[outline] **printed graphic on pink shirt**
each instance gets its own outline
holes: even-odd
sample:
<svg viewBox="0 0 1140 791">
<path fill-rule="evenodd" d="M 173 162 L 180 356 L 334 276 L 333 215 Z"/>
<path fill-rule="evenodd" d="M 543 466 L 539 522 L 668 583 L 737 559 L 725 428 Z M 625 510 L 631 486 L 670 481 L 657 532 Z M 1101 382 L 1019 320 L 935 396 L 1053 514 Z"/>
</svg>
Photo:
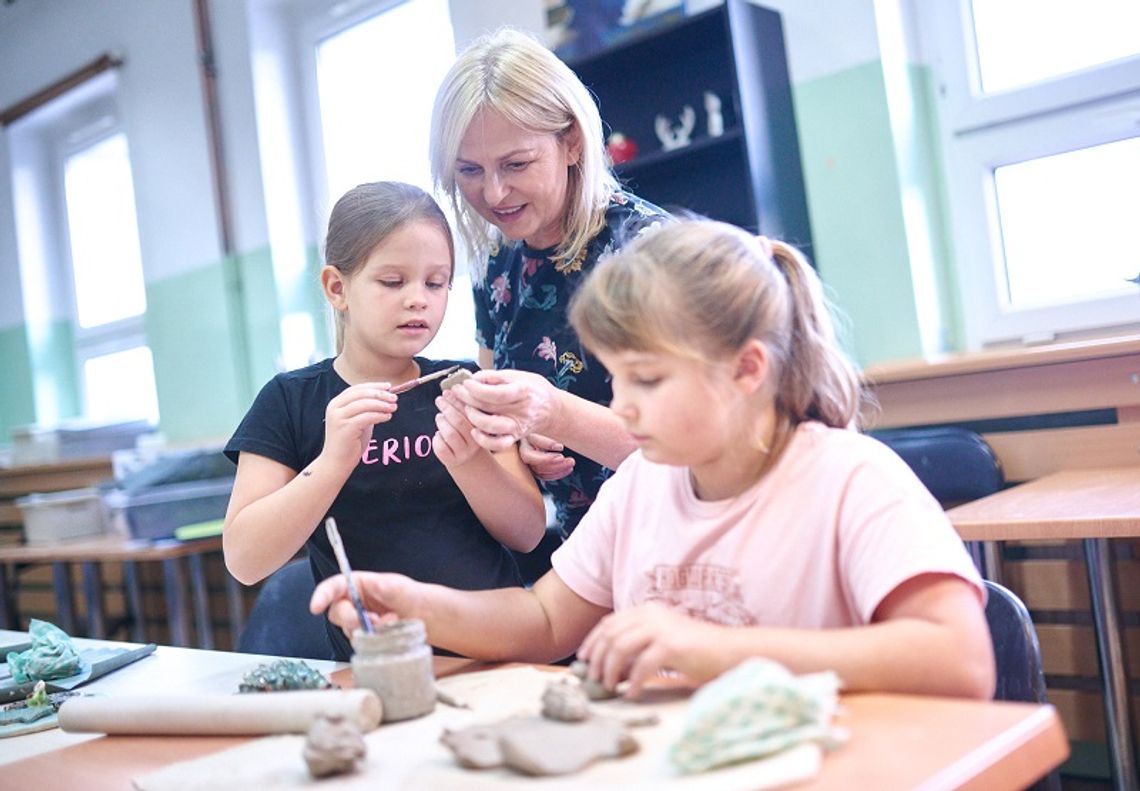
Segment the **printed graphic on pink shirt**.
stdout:
<svg viewBox="0 0 1140 791">
<path fill-rule="evenodd" d="M 725 566 L 706 564 L 677 565 L 657 565 L 647 573 L 648 581 L 645 601 L 655 601 L 695 618 L 729 626 L 747 626 L 756 625 L 757 621 L 744 604 L 738 570 Z"/>
</svg>

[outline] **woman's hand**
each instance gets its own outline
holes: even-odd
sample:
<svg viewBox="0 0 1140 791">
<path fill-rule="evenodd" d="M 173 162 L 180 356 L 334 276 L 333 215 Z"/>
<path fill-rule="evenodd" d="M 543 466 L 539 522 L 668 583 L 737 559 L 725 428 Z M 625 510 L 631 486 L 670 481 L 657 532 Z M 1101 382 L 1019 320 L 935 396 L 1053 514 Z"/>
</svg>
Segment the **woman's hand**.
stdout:
<svg viewBox="0 0 1140 791">
<path fill-rule="evenodd" d="M 725 627 L 698 620 L 656 603 L 651 602 L 607 615 L 592 630 L 579 648 L 578 658 L 588 663 L 590 678 L 601 681 L 608 689 L 614 689 L 621 680 L 629 679 L 626 697 L 636 697 L 646 683 L 665 669 L 681 673 L 690 681 L 700 684 L 720 674 L 719 664 L 706 660 L 706 652 L 717 650 L 717 631 Z"/>
<path fill-rule="evenodd" d="M 465 416 L 462 402 L 448 390 L 434 400 L 439 411 L 435 419 L 437 431 L 432 440 L 433 450 L 442 463 L 449 468 L 461 465 L 483 450 L 479 444 L 472 438 L 472 426 Z"/>
<path fill-rule="evenodd" d="M 500 451 L 531 434 L 541 434 L 552 426 L 557 419 L 559 409 L 558 390 L 547 379 L 534 373 L 506 369 L 479 371 L 461 385 L 451 389 L 465 405 L 465 413 L 473 428 L 472 435 L 481 446 L 492 451 Z"/>
<path fill-rule="evenodd" d="M 574 470 L 575 458 L 563 454 L 564 445 L 540 434 L 531 434 L 522 438 L 519 447 L 520 458 L 530 469 L 533 475 L 542 480 L 553 481 L 566 477 Z"/>
<path fill-rule="evenodd" d="M 325 412 L 325 440 L 321 454 L 350 472 L 366 452 L 372 439 L 372 428 L 377 424 L 389 421 L 397 408 L 397 397 L 389 391 L 390 386 L 387 382 L 358 384 L 349 387 L 330 401 Z"/>
<path fill-rule="evenodd" d="M 416 601 L 415 590 L 418 583 L 400 574 L 369 572 L 353 572 L 353 579 L 369 619 L 376 625 L 399 618 L 412 617 L 412 606 Z M 343 574 L 337 574 L 324 580 L 316 586 L 310 601 L 310 611 L 317 616 L 327 610 L 330 621 L 340 627 L 350 638 L 355 629 L 361 626 L 355 607 L 349 596 L 346 581 Z"/>
</svg>

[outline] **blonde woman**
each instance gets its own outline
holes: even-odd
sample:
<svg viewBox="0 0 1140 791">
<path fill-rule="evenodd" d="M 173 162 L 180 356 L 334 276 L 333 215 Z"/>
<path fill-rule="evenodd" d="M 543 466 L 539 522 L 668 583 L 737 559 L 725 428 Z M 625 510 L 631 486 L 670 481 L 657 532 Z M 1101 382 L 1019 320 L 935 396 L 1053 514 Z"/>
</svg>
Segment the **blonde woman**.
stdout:
<svg viewBox="0 0 1140 791">
<path fill-rule="evenodd" d="M 521 441 L 520 453 L 553 498 L 563 536 L 571 532 L 594 498 L 601 483 L 635 446 L 620 423 L 606 408 L 612 395 L 605 369 L 582 345 L 566 318 L 569 301 L 593 266 L 639 232 L 667 217 L 663 211 L 622 189 L 608 166 L 599 111 L 589 91 L 566 65 L 528 34 L 504 28 L 471 44 L 458 58 L 438 90 L 432 121 L 431 158 L 434 181 L 455 209 L 459 231 L 472 254 L 480 364 L 485 370 L 448 395 L 455 404 L 465 405 L 478 442 L 493 451 Z"/>
</svg>

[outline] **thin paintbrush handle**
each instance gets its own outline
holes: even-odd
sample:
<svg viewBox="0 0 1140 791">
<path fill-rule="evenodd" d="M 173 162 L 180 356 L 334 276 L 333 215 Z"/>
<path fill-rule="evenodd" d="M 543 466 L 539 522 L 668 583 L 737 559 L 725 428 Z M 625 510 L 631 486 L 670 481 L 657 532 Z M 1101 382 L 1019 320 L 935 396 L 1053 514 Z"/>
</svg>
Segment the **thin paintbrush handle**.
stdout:
<svg viewBox="0 0 1140 791">
<path fill-rule="evenodd" d="M 373 627 L 367 616 L 353 578 L 352 573 L 339 532 L 333 517 L 328 517 L 325 522 L 326 531 L 341 571 L 345 578 L 350 598 L 357 612 L 363 630 L 367 633 L 373 633 Z"/>
<path fill-rule="evenodd" d="M 394 394 L 401 394 L 415 387 L 425 383 L 451 374 L 458 370 L 461 366 L 455 365 L 450 367 L 407 381 L 392 387 L 390 392 Z"/>
</svg>

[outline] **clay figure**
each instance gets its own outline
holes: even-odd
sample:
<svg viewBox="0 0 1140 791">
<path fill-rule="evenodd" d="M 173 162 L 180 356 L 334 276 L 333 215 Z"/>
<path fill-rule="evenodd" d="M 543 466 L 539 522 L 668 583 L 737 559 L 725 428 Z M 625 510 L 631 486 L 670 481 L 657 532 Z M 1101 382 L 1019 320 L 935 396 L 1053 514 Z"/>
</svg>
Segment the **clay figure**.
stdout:
<svg viewBox="0 0 1140 791">
<path fill-rule="evenodd" d="M 542 698 L 543 707 L 542 712 L 544 717 L 565 722 L 578 722 L 586 719 L 590 715 L 588 698 L 580 683 L 576 684 L 566 680 L 548 684 Z"/>
<path fill-rule="evenodd" d="M 616 691 L 607 688 L 599 681 L 588 679 L 588 663 L 578 660 L 569 665 L 571 673 L 581 680 L 581 685 L 588 698 L 593 701 L 611 699 L 617 697 Z"/>
<path fill-rule="evenodd" d="M 340 715 L 321 715 L 309 729 L 303 751 L 303 756 L 311 775 L 316 778 L 355 771 L 366 752 L 366 747 L 359 728 L 357 724 Z"/>
<path fill-rule="evenodd" d="M 533 776 L 550 776 L 570 774 L 581 770 L 596 760 L 623 757 L 636 751 L 639 745 L 620 721 L 604 717 L 590 717 L 578 722 L 566 722 L 543 717 L 528 716 L 510 718 L 494 724 L 477 726 L 443 733 L 441 740 L 455 755 L 462 767 L 483 769 L 504 766 L 520 773 Z"/>
<path fill-rule="evenodd" d="M 457 385 L 461 384 L 472 376 L 471 372 L 461 368 L 446 377 L 441 384 L 441 389 L 445 391 Z"/>
</svg>

